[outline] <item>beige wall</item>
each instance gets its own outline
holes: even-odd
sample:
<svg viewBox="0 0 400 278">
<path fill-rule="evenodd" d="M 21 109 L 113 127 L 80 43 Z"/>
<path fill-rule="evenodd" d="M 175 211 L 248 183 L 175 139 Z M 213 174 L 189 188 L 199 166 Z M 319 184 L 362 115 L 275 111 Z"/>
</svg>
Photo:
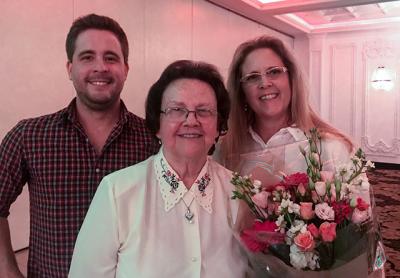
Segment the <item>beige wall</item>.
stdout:
<svg viewBox="0 0 400 278">
<path fill-rule="evenodd" d="M 130 110 L 139 115 L 144 116 L 144 102 L 148 89 L 167 65 L 177 59 L 186 59 L 203 60 L 216 64 L 225 77 L 234 50 L 239 43 L 249 38 L 262 34 L 268 34 L 280 37 L 292 48 L 293 44 L 292 39 L 216 6 L 203 0 L 90 0 L 68 0 L 59 1 L 37 0 L 1 0 L 0 7 L 2 14 L 0 18 L 0 51 L 1 55 L 0 77 L 2 106 L 0 104 L 0 138 L 4 137 L 5 133 L 21 119 L 54 112 L 62 108 L 74 97 L 75 93 L 66 73 L 66 56 L 64 48 L 65 37 L 74 18 L 92 12 L 110 16 L 117 20 L 125 30 L 131 45 L 130 70 L 122 97 Z M 10 220 L 14 249 L 20 249 L 28 245 L 28 199 L 26 189 L 12 209 Z"/>
</svg>

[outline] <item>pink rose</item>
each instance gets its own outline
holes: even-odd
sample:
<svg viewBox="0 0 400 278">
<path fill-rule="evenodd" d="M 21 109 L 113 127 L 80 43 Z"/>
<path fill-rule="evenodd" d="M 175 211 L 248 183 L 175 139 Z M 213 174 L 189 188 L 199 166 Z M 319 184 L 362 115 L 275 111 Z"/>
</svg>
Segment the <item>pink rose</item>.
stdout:
<svg viewBox="0 0 400 278">
<path fill-rule="evenodd" d="M 300 233 L 294 237 L 294 242 L 298 248 L 302 251 L 310 251 L 314 249 L 315 245 L 312 234 L 308 231 L 307 231 L 303 233 Z"/>
<path fill-rule="evenodd" d="M 317 203 L 319 199 L 318 195 L 315 191 L 311 191 L 311 197 L 314 203 Z"/>
<path fill-rule="evenodd" d="M 332 207 L 331 207 L 326 203 L 320 203 L 315 206 L 315 213 L 320 219 L 324 220 L 333 221 L 335 216 L 335 213 Z"/>
<path fill-rule="evenodd" d="M 298 191 L 301 196 L 304 196 L 306 192 L 306 190 L 305 186 L 301 183 L 297 188 Z"/>
<path fill-rule="evenodd" d="M 326 222 L 324 222 L 320 225 L 319 230 L 323 241 L 328 242 L 332 242 L 336 237 L 336 223 Z"/>
<path fill-rule="evenodd" d="M 268 202 L 268 198 L 270 194 L 271 193 L 264 191 L 262 191 L 256 194 L 251 197 L 252 201 L 259 207 L 264 209 L 267 208 Z"/>
<path fill-rule="evenodd" d="M 319 231 L 317 227 L 312 223 L 308 225 L 307 224 L 307 229 L 311 234 L 314 238 L 318 238 L 319 236 Z"/>
<path fill-rule="evenodd" d="M 369 215 L 368 210 L 360 210 L 357 208 L 355 208 L 353 212 L 352 217 L 351 219 L 353 223 L 357 224 L 361 223 L 365 221 L 369 218 Z"/>
<path fill-rule="evenodd" d="M 334 172 L 328 171 L 320 171 L 320 173 L 322 181 L 326 182 L 327 181 L 332 182 L 334 177 Z"/>
<path fill-rule="evenodd" d="M 326 192 L 326 186 L 325 182 L 319 181 L 315 183 L 315 189 L 318 195 L 322 197 L 325 196 Z"/>
<path fill-rule="evenodd" d="M 334 202 L 336 201 L 336 189 L 334 184 L 331 184 L 330 190 L 331 196 L 331 200 L 329 201 Z"/>
<path fill-rule="evenodd" d="M 313 204 L 314 203 L 308 202 L 300 202 L 300 214 L 303 220 L 309 220 L 313 218 L 314 214 L 314 212 L 312 208 Z"/>
</svg>

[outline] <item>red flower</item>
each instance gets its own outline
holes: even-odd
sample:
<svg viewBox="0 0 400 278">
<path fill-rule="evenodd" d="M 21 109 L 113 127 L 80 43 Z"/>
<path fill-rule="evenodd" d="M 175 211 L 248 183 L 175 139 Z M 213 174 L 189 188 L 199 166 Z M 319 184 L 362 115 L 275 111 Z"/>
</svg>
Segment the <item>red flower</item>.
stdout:
<svg viewBox="0 0 400 278">
<path fill-rule="evenodd" d="M 253 233 L 249 233 L 249 230 L 244 230 L 241 234 L 241 239 L 248 249 L 252 252 L 259 252 L 264 250 L 267 246 L 263 243 L 260 242 L 256 240 L 252 234 Z"/>
<path fill-rule="evenodd" d="M 306 187 L 308 184 L 309 179 L 307 174 L 298 172 L 291 175 L 285 177 L 284 180 L 284 184 L 287 189 L 294 188 L 292 187 L 297 187 L 301 184 Z"/>
<path fill-rule="evenodd" d="M 261 222 L 256 220 L 253 225 L 250 229 L 246 229 L 242 231 L 241 235 L 241 239 L 249 250 L 253 252 L 259 252 L 265 250 L 269 245 L 274 244 L 280 243 L 284 241 L 284 235 L 279 232 L 274 231 L 278 228 L 275 222 L 269 221 Z"/>
<path fill-rule="evenodd" d="M 356 208 L 360 210 L 360 211 L 364 211 L 368 209 L 369 205 L 369 204 L 365 202 L 362 198 L 358 197 L 360 198 L 357 198 L 357 203 Z"/>
<path fill-rule="evenodd" d="M 344 220 L 349 218 L 352 210 L 349 204 L 345 202 L 334 202 L 333 204 L 332 202 L 332 207 L 335 213 L 335 221 L 338 225 L 339 224 Z"/>
<path fill-rule="evenodd" d="M 262 222 L 260 221 L 256 221 L 253 223 L 252 230 L 262 232 L 273 232 L 278 228 L 275 222 L 269 221 Z"/>
<path fill-rule="evenodd" d="M 319 236 L 319 231 L 317 227 L 312 223 L 308 225 L 307 224 L 307 229 L 311 234 L 314 238 L 318 238 Z"/>
</svg>

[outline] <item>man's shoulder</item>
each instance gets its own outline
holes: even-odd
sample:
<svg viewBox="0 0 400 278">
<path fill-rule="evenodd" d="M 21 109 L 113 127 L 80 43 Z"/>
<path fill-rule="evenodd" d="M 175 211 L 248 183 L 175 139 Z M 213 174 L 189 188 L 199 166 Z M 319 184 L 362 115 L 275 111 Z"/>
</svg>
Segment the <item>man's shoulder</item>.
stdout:
<svg viewBox="0 0 400 278">
<path fill-rule="evenodd" d="M 146 128 L 145 120 L 141 117 L 129 111 L 127 113 L 129 123 L 134 127 L 142 128 Z"/>
<path fill-rule="evenodd" d="M 30 118 L 26 118 L 19 121 L 9 132 L 10 134 L 17 133 L 27 133 L 31 134 L 39 131 L 44 131 L 48 130 L 62 122 L 62 120 L 64 117 L 67 109 L 65 108 L 61 110 L 54 113 L 39 116 Z"/>
<path fill-rule="evenodd" d="M 128 112 L 128 120 L 126 124 L 129 136 L 133 136 L 139 141 L 135 143 L 143 142 L 147 142 L 148 147 L 146 148 L 151 149 L 151 153 L 154 153 L 158 151 L 159 147 L 159 146 L 154 135 L 147 126 L 145 120 L 142 118 L 136 115 L 131 112 Z"/>
<path fill-rule="evenodd" d="M 67 110 L 67 108 L 63 109 L 53 113 L 30 118 L 27 118 L 20 121 L 17 125 L 22 127 L 29 128 L 33 128 L 44 127 L 49 125 L 61 123 L 59 122 L 63 120 Z"/>
</svg>

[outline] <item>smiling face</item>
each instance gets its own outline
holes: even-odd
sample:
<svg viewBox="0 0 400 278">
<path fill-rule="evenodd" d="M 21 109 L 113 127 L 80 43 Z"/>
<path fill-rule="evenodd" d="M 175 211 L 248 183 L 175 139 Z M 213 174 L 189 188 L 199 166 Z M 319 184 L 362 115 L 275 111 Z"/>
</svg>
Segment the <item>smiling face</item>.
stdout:
<svg viewBox="0 0 400 278">
<path fill-rule="evenodd" d="M 75 45 L 75 51 L 72 58 L 72 62 L 67 62 L 67 68 L 69 76 L 72 81 L 77 93 L 77 101 L 92 110 L 105 110 L 119 102 L 122 89 L 128 73 L 128 67 L 124 62 L 123 56 L 120 44 L 117 38 L 112 32 L 103 30 L 89 29 L 78 35 Z"/>
<path fill-rule="evenodd" d="M 162 141 L 164 154 L 169 162 L 179 161 L 191 159 L 196 159 L 196 161 L 205 161 L 209 150 L 214 143 L 218 135 L 217 126 L 217 115 L 205 118 L 196 117 L 194 113 L 189 113 L 186 120 L 177 121 L 171 118 L 169 114 L 160 114 L 160 128 L 156 135 Z M 164 92 L 161 105 L 161 110 L 164 111 L 168 108 L 185 108 L 190 111 L 198 109 L 204 109 L 217 110 L 217 105 L 215 93 L 211 86 L 204 82 L 196 79 L 185 79 L 178 79 L 170 83 Z"/>
<path fill-rule="evenodd" d="M 290 118 L 290 110 L 289 106 L 291 101 L 291 90 L 287 71 L 273 80 L 264 75 L 259 83 L 242 83 L 242 88 L 245 94 L 247 103 L 256 115 L 256 121 L 272 121 L 285 122 L 287 123 Z M 269 68 L 285 66 L 279 56 L 275 52 L 268 48 L 261 48 L 253 51 L 247 56 L 241 68 L 242 76 L 252 73 L 265 73 Z"/>
</svg>

